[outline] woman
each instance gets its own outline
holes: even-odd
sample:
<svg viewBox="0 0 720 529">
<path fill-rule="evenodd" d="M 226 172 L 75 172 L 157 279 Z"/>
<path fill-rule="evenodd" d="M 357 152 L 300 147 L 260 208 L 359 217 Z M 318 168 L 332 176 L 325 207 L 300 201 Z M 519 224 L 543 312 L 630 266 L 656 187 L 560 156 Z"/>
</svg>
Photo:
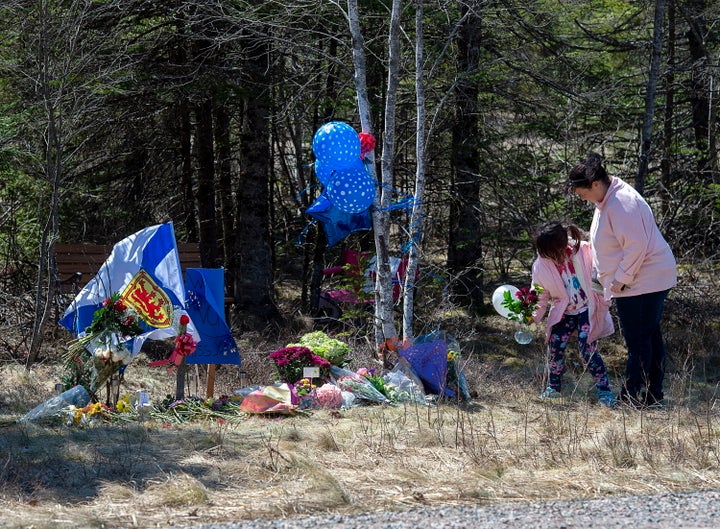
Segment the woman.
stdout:
<svg viewBox="0 0 720 529">
<path fill-rule="evenodd" d="M 661 320 L 665 300 L 670 290 L 677 282 L 676 262 L 671 249 L 660 233 L 649 205 L 633 187 L 617 177 L 609 177 L 598 153 L 589 153 L 584 161 L 573 167 L 569 174 L 569 187 L 583 200 L 593 203 L 595 208 L 590 234 L 593 251 L 593 264 L 606 299 L 616 299 L 617 312 L 628 351 L 625 382 L 620 395 L 622 401 L 635 406 L 663 405 L 663 385 L 666 353 L 661 331 Z"/>
</svg>

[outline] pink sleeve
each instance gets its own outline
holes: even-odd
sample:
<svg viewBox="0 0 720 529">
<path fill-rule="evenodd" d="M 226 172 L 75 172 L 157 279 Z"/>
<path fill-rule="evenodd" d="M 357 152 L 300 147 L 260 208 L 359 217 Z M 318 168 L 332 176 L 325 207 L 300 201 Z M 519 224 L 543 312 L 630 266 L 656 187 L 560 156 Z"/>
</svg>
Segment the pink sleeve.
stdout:
<svg viewBox="0 0 720 529">
<path fill-rule="evenodd" d="M 532 279 L 531 286 L 539 285 L 543 290 L 538 297 L 537 307 L 533 314 L 533 321 L 536 323 L 540 323 L 545 315 L 550 298 L 548 290 L 543 283 L 543 275 L 542 266 L 540 260 L 537 258 L 532 267 Z"/>
<path fill-rule="evenodd" d="M 618 265 L 614 280 L 624 284 L 632 284 L 638 271 L 645 260 L 655 223 L 648 206 L 636 200 L 633 208 L 625 207 L 634 205 L 627 203 L 633 198 L 618 197 L 619 201 L 611 211 L 609 217 L 618 241 L 622 249 L 622 257 Z"/>
</svg>

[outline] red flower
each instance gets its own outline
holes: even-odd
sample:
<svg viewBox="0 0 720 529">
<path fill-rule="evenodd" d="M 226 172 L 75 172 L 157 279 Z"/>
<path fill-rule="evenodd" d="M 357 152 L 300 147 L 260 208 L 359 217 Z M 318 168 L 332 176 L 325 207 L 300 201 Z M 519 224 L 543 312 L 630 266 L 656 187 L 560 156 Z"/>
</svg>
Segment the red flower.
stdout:
<svg viewBox="0 0 720 529">
<path fill-rule="evenodd" d="M 123 301 L 119 300 L 118 300 L 114 302 L 113 307 L 114 310 L 121 313 L 125 311 L 127 307 Z"/>
<path fill-rule="evenodd" d="M 180 318 L 179 322 L 180 322 L 181 325 L 185 325 L 189 324 L 190 320 L 190 319 L 187 315 L 183 314 Z"/>
</svg>

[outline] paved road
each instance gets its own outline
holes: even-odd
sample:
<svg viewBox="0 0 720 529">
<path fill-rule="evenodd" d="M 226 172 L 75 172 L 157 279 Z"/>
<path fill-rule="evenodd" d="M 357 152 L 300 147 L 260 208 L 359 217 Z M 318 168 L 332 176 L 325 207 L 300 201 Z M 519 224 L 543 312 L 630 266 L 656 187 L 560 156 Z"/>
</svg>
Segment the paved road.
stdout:
<svg viewBox="0 0 720 529">
<path fill-rule="evenodd" d="M 402 512 L 322 516 L 276 520 L 194 526 L 186 529 L 387 529 L 560 529 L 584 528 L 603 529 L 607 528 L 652 529 L 720 529 L 720 490 L 688 493 L 679 493 L 644 496 L 612 497 L 595 500 L 546 502 L 518 504 L 495 504 L 484 506 L 447 506 L 429 509 L 415 509 Z"/>
</svg>

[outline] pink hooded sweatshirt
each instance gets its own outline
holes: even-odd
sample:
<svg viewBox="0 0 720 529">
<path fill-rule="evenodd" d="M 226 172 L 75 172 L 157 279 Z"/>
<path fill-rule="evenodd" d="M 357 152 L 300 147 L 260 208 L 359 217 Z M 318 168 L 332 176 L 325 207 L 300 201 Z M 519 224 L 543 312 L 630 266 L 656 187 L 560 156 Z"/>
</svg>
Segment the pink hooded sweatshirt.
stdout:
<svg viewBox="0 0 720 529">
<path fill-rule="evenodd" d="M 597 203 L 590 231 L 590 237 L 593 249 L 593 263 L 598 279 L 605 289 L 605 300 L 614 297 L 625 297 L 663 291 L 672 288 L 677 282 L 677 272 L 676 261 L 670 248 L 658 229 L 651 208 L 638 192 L 630 185 L 618 178 L 613 178 L 602 202 Z M 623 292 L 617 294 L 611 293 L 609 288 L 613 279 L 628 286 Z"/>
<path fill-rule="evenodd" d="M 555 263 L 550 259 L 539 257 L 534 261 L 532 268 L 532 284 L 541 286 L 544 290 L 539 296 L 537 308 L 533 315 L 533 322 L 540 323 L 547 309 L 548 303 L 551 303 L 546 323 L 546 340 L 549 340 L 552 327 L 561 321 L 569 302 L 569 297 Z M 592 248 L 588 242 L 582 241 L 577 253 L 570 258 L 573 263 L 581 287 L 588 297 L 588 312 L 590 327 L 588 335 L 588 342 L 592 342 L 614 333 L 614 325 L 609 311 L 610 305 L 602 296 L 593 291 L 591 287 L 592 273 Z"/>
</svg>

